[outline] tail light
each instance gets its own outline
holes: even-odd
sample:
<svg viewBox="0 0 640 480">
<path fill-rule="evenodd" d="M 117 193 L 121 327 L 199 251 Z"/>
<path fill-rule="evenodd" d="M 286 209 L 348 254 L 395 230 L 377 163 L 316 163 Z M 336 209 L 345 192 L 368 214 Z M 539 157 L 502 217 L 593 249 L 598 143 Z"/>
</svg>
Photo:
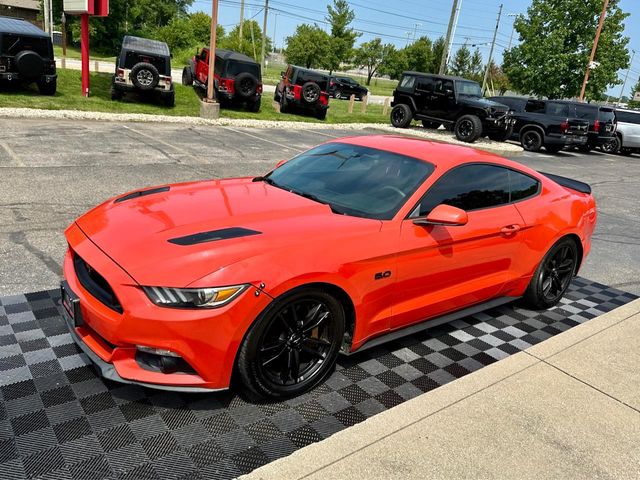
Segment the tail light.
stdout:
<svg viewBox="0 0 640 480">
<path fill-rule="evenodd" d="M 219 91 L 228 93 L 232 94 L 235 90 L 235 82 L 233 79 L 221 78 L 219 82 Z"/>
<path fill-rule="evenodd" d="M 599 133 L 600 129 L 600 122 L 599 120 L 595 120 L 594 125 L 594 131 L 597 133 Z"/>
<path fill-rule="evenodd" d="M 294 99 L 299 100 L 300 100 L 301 96 L 301 92 L 302 90 L 301 86 L 297 85 L 293 85 L 293 91 Z"/>
<path fill-rule="evenodd" d="M 117 72 L 117 76 L 120 78 L 124 78 L 124 73 L 125 75 L 124 69 L 118 68 Z"/>
<path fill-rule="evenodd" d="M 171 77 L 167 77 L 165 80 L 165 84 L 168 86 L 170 86 L 172 81 L 172 78 Z"/>
<path fill-rule="evenodd" d="M 259 84 L 256 89 L 256 91 L 258 94 L 262 94 L 263 92 L 263 85 L 261 84 Z"/>
<path fill-rule="evenodd" d="M 561 133 L 567 133 L 569 129 L 569 124 L 568 120 L 566 120 L 562 122 L 560 126 Z"/>
<path fill-rule="evenodd" d="M 320 95 L 319 102 L 321 105 L 328 105 L 329 101 L 328 95 L 325 93 L 323 93 Z"/>
</svg>

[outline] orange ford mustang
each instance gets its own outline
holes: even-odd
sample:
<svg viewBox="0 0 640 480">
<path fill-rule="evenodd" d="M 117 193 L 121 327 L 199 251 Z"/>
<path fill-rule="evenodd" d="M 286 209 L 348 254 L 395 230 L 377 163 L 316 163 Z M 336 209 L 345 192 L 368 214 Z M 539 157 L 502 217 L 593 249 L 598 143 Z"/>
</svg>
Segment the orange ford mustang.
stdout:
<svg viewBox="0 0 640 480">
<path fill-rule="evenodd" d="M 65 233 L 69 246 L 64 262 L 63 301 L 65 317 L 75 340 L 99 368 L 104 377 L 117 381 L 180 391 L 210 391 L 228 388 L 233 375 L 250 396 L 279 397 L 295 395 L 314 387 L 329 375 L 340 351 L 346 354 L 521 297 L 534 308 L 549 308 L 559 301 L 588 253 L 596 219 L 595 202 L 586 183 L 540 173 L 507 159 L 473 149 L 393 136 L 370 136 L 335 140 L 301 154 L 262 177 L 201 181 L 140 190 L 109 200 L 80 217 Z"/>
</svg>

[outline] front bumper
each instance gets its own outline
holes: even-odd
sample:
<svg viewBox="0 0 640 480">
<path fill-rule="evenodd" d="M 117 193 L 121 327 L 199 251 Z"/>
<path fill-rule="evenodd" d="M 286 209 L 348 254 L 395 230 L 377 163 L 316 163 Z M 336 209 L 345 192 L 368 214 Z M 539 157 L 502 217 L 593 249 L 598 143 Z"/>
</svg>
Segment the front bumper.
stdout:
<svg viewBox="0 0 640 480">
<path fill-rule="evenodd" d="M 505 131 L 509 128 L 515 125 L 516 119 L 508 115 L 506 115 L 499 117 L 488 117 L 483 120 L 483 129 L 490 131 Z"/>
<path fill-rule="evenodd" d="M 67 288 L 77 296 L 82 323 L 76 326 L 70 320 L 69 314 L 64 312 L 73 339 L 96 365 L 104 377 L 118 382 L 139 384 L 148 387 L 172 390 L 198 392 L 225 389 L 229 387 L 237 351 L 247 330 L 253 321 L 270 302 L 270 297 L 262 292 L 255 296 L 256 288 L 250 288 L 228 305 L 217 309 L 189 310 L 158 307 L 149 300 L 139 285 L 120 267 L 87 238 L 77 225 L 73 224 L 66 232 L 70 248 L 65 257 L 63 270 Z M 78 255 L 107 280 L 122 307 L 122 314 L 104 304 L 88 291 L 77 276 L 72 255 Z M 137 355 L 137 345 L 169 350 L 176 353 L 192 368 L 191 372 L 164 373 L 148 368 Z"/>
</svg>

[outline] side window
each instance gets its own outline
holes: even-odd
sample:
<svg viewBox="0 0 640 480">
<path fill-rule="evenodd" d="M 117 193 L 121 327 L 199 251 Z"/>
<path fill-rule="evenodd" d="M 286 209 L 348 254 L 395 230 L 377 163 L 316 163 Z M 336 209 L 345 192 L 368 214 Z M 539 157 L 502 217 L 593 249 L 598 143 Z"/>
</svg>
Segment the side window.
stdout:
<svg viewBox="0 0 640 480">
<path fill-rule="evenodd" d="M 529 100 L 526 105 L 525 107 L 525 111 L 531 113 L 545 113 L 545 103 L 543 102 L 538 101 L 534 100 Z"/>
<path fill-rule="evenodd" d="M 222 59 L 216 55 L 214 67 L 214 74 L 222 77 L 224 64 Z"/>
<path fill-rule="evenodd" d="M 438 205 L 445 204 L 457 207 L 469 211 L 501 205 L 509 203 L 509 170 L 498 166 L 473 164 L 460 167 L 448 172 L 433 185 L 427 192 L 420 203 L 419 216 L 426 216 Z"/>
<path fill-rule="evenodd" d="M 596 107 L 584 105 L 576 105 L 575 109 L 576 111 L 576 118 L 588 120 L 595 120 L 598 115 L 598 108 Z"/>
<path fill-rule="evenodd" d="M 634 113 L 626 111 L 621 111 L 616 111 L 616 115 L 618 122 L 628 123 L 635 124 L 640 124 L 640 113 Z"/>
<path fill-rule="evenodd" d="M 569 117 L 569 109 L 567 104 L 564 104 L 552 102 L 547 102 L 546 113 L 553 116 Z"/>
<path fill-rule="evenodd" d="M 415 81 L 415 77 L 413 76 L 408 75 L 403 77 L 400 83 L 400 87 L 403 88 L 409 89 L 413 88 Z"/>
<path fill-rule="evenodd" d="M 418 82 L 416 86 L 416 90 L 419 90 L 429 92 L 433 92 L 433 80 L 430 78 L 422 77 L 418 79 Z"/>
<path fill-rule="evenodd" d="M 537 194 L 539 190 L 539 182 L 535 179 L 527 175 L 511 170 L 509 170 L 510 188 L 510 201 L 513 202 L 528 198 Z"/>
</svg>

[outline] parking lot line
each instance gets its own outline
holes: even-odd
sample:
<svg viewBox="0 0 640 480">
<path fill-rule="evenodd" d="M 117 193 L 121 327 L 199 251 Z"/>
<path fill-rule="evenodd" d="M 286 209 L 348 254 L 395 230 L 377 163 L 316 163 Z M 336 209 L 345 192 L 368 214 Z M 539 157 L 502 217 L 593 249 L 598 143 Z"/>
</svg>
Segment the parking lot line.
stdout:
<svg viewBox="0 0 640 480">
<path fill-rule="evenodd" d="M 180 148 L 176 146 L 162 140 L 156 136 L 156 137 L 150 135 L 133 128 L 126 125 L 122 125 L 122 127 L 141 136 L 145 137 L 159 143 L 171 148 L 177 152 L 181 155 L 187 156 L 191 158 L 198 164 L 208 164 L 207 161 Z M 182 163 L 179 159 L 175 159 L 177 163 Z"/>
<path fill-rule="evenodd" d="M 8 155 L 11 160 L 11 162 L 9 166 L 25 167 L 24 163 L 20 158 L 6 142 L 0 142 L 0 146 Z"/>
</svg>

